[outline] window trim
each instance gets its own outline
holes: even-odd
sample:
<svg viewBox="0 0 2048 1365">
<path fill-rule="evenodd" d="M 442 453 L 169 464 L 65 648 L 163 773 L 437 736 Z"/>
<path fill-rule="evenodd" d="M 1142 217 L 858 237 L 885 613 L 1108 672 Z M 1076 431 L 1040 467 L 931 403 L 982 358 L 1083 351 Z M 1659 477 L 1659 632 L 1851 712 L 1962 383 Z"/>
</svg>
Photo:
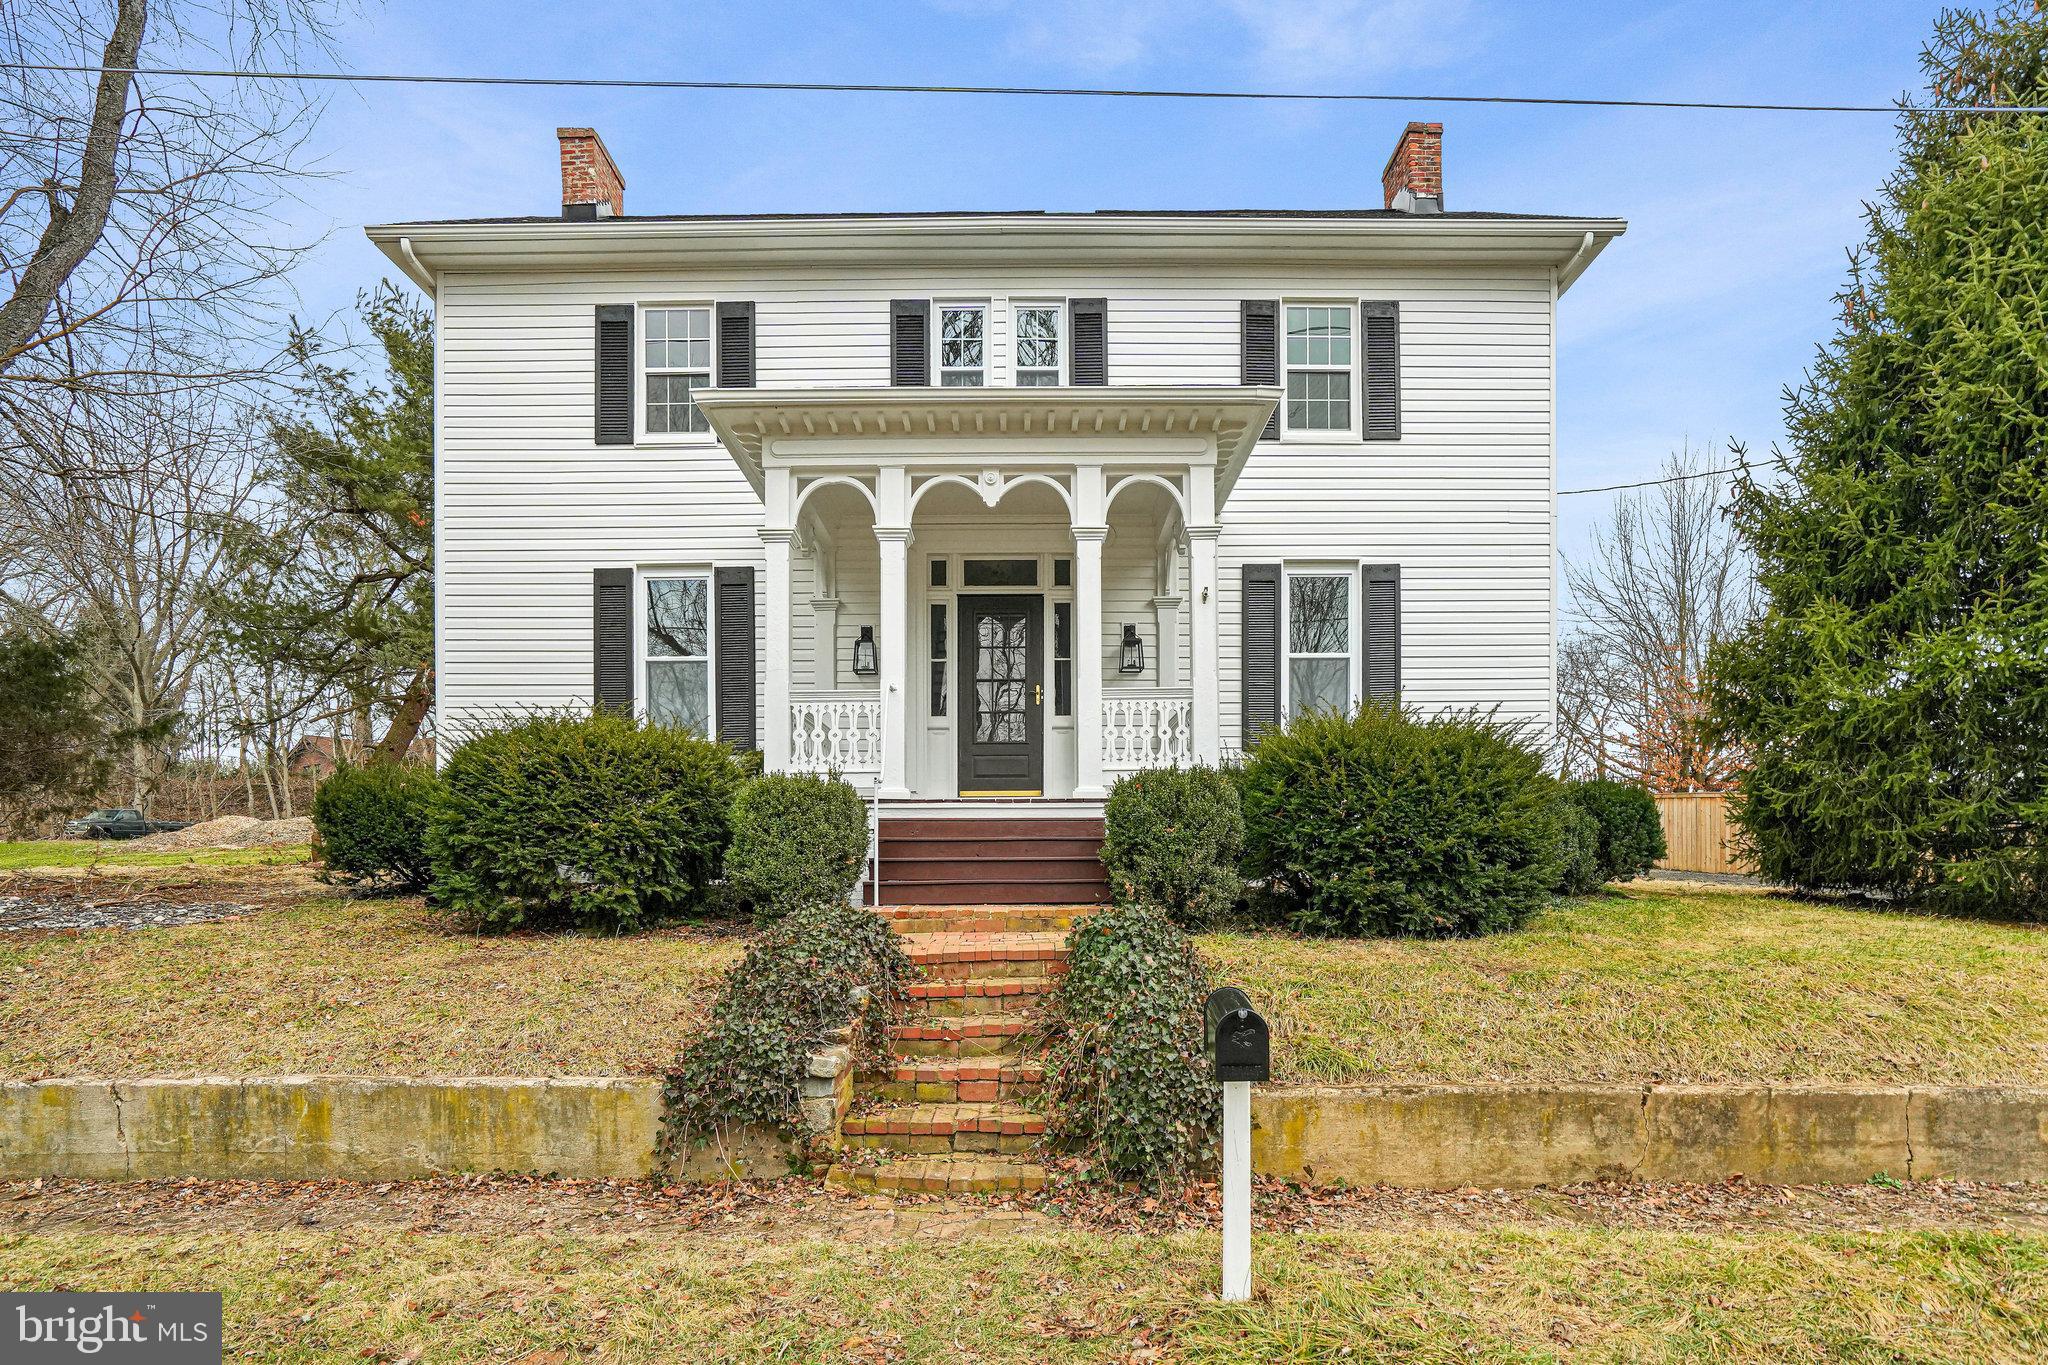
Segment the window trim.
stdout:
<svg viewBox="0 0 2048 1365">
<path fill-rule="evenodd" d="M 1280 601 L 1279 704 L 1280 723 L 1285 726 L 1294 716 L 1292 693 L 1292 662 L 1296 659 L 1330 659 L 1342 657 L 1347 660 L 1347 711 L 1358 707 L 1362 693 L 1360 624 L 1360 571 L 1357 562 L 1299 562 L 1282 564 Z M 1343 578 L 1346 582 L 1347 635 L 1348 647 L 1344 656 L 1333 653 L 1295 653 L 1292 638 L 1291 585 L 1295 578 Z"/>
<path fill-rule="evenodd" d="M 652 723 L 649 710 L 652 689 L 648 667 L 652 660 L 647 651 L 647 631 L 653 584 L 657 581 L 694 578 L 704 582 L 706 595 L 706 715 L 711 733 L 706 738 L 716 738 L 718 727 L 717 694 L 717 613 L 716 566 L 704 564 L 654 566 L 640 566 L 635 569 L 635 612 L 634 635 L 635 671 L 635 714 L 642 723 Z"/>
<path fill-rule="evenodd" d="M 1279 406 L 1280 439 L 1306 443 L 1356 444 L 1360 439 L 1361 420 L 1362 343 L 1358 300 L 1346 298 L 1282 297 L 1279 302 L 1276 324 L 1276 347 L 1281 398 Z M 1351 358 L 1348 367 L 1328 365 L 1292 365 L 1288 358 L 1288 312 L 1294 307 L 1313 308 L 1343 308 L 1350 319 Z M 1292 428 L 1287 415 L 1290 374 L 1297 370 L 1307 373 L 1347 373 L 1349 385 L 1349 425 L 1344 428 Z"/>
<path fill-rule="evenodd" d="M 712 387 L 716 385 L 719 336 L 718 304 L 716 300 L 661 300 L 640 302 L 635 305 L 634 366 L 634 428 L 636 444 L 693 446 L 716 444 L 718 438 L 708 425 L 703 432 L 651 432 L 647 424 L 648 380 L 650 375 L 693 374 L 698 371 L 663 367 L 650 371 L 646 361 L 647 330 L 646 317 L 651 311 L 698 310 L 707 313 L 708 362 L 704 371 Z"/>
<path fill-rule="evenodd" d="M 1054 314 L 1057 363 L 1053 388 L 1071 384 L 1071 300 L 1066 298 L 1034 297 L 1010 299 L 1010 375 L 1010 387 L 1019 388 L 1046 387 L 1021 383 L 1021 377 L 1026 368 L 1039 373 L 1047 367 L 1025 367 L 1020 364 L 1021 342 L 1020 313 L 1027 309 L 1049 310 Z"/>
<path fill-rule="evenodd" d="M 930 305 L 929 335 L 931 376 L 934 387 L 991 387 L 992 363 L 994 346 L 992 301 L 986 298 L 932 298 Z M 978 310 L 982 317 L 982 364 L 978 367 L 948 367 L 943 364 L 944 316 L 950 310 L 970 310 Z M 978 373 L 981 378 L 979 385 L 946 385 L 945 378 L 949 370 L 958 373 Z"/>
</svg>

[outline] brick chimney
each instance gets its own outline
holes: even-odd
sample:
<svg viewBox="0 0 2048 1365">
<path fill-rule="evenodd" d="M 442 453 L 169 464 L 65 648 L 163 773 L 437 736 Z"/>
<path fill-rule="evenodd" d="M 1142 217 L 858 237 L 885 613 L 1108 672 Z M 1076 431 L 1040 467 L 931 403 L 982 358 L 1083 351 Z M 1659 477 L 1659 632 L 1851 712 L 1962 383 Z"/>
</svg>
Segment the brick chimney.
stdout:
<svg viewBox="0 0 2048 1365">
<path fill-rule="evenodd" d="M 563 217 L 569 219 L 588 219 L 623 216 L 623 178 L 595 130 L 590 128 L 560 127 L 557 131 L 560 147 Z"/>
<path fill-rule="evenodd" d="M 1443 212 L 1442 163 L 1441 149 L 1443 128 L 1441 123 L 1410 122 L 1404 129 L 1383 171 L 1384 208 L 1422 214 Z"/>
</svg>

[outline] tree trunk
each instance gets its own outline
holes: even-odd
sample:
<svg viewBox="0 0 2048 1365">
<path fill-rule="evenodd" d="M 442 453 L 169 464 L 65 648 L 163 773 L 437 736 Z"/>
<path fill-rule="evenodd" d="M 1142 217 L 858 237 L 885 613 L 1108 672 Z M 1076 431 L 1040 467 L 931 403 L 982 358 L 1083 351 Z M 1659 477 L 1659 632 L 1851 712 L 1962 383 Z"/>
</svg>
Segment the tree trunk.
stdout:
<svg viewBox="0 0 2048 1365">
<path fill-rule="evenodd" d="M 430 669 L 421 669 L 415 673 L 385 735 L 370 752 L 367 764 L 375 766 L 402 762 L 411 749 L 433 700 L 432 674 Z"/>
</svg>

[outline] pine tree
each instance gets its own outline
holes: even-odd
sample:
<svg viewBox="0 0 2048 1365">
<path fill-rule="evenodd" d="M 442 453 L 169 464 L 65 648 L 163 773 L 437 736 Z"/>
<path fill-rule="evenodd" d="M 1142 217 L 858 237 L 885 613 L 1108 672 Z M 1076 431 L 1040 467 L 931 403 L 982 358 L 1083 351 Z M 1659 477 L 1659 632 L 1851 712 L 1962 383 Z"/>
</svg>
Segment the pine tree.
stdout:
<svg viewBox="0 0 2048 1365">
<path fill-rule="evenodd" d="M 0 634 L 0 831 L 13 831 L 95 795 L 111 776 L 113 752 L 125 737 L 111 732 L 94 703 L 87 648 L 81 638 L 69 636 L 49 638 L 20 629 Z"/>
<path fill-rule="evenodd" d="M 1802 387 L 1787 392 L 1788 477 L 1773 485 L 1744 477 L 1734 515 L 1756 558 L 1767 609 L 1749 630 L 1713 656 L 1712 724 L 1752 753 L 1735 812 L 1765 875 L 1804 887 L 1862 888 L 1941 910 L 2048 916 L 2048 354 L 2048 118 L 2033 114 L 1925 114 L 1907 108 L 1900 117 L 1900 165 L 1867 211 L 1868 239 L 1852 258 L 1839 327 Z M 1944 11 L 1922 58 L 1931 103 L 2015 105 L 2048 104 L 2048 23 L 2037 4 L 2007 4 L 1990 14 Z"/>
</svg>

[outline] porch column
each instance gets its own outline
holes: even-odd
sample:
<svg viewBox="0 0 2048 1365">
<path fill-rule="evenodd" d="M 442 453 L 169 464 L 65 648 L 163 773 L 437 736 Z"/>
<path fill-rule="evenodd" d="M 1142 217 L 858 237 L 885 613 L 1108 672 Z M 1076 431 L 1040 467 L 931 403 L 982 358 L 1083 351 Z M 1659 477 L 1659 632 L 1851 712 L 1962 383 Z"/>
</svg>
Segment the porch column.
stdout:
<svg viewBox="0 0 2048 1365">
<path fill-rule="evenodd" d="M 836 597 L 818 597 L 811 602 L 815 625 L 814 630 L 815 635 L 813 669 L 814 673 L 813 686 L 819 690 L 834 690 L 838 683 L 838 615 L 843 602 Z"/>
<path fill-rule="evenodd" d="M 793 479 L 787 470 L 767 470 L 764 489 L 765 523 L 759 532 L 765 559 L 764 588 L 765 676 L 763 680 L 763 726 L 761 735 L 764 770 L 771 772 L 787 771 L 791 755 L 790 677 L 791 632 L 791 575 Z"/>
<path fill-rule="evenodd" d="M 1102 765 L 1102 685 L 1105 654 L 1102 627 L 1102 551 L 1108 527 L 1075 525 L 1071 530 L 1075 545 L 1075 659 L 1074 698 L 1077 757 L 1075 797 L 1098 798 L 1106 795 Z"/>
<path fill-rule="evenodd" d="M 885 797 L 909 797 L 906 777 L 907 751 L 905 691 L 907 684 L 907 601 L 908 591 L 907 550 L 910 533 L 907 527 L 876 527 L 880 559 L 878 650 L 880 696 L 884 735 L 880 793 Z"/>
<path fill-rule="evenodd" d="M 1214 765 L 1221 760 L 1221 746 L 1218 647 L 1217 554 L 1220 528 L 1214 525 L 1190 525 L 1187 529 L 1190 552 L 1191 686 L 1194 752 L 1198 761 Z"/>
<path fill-rule="evenodd" d="M 1180 609 L 1183 600 L 1179 595 L 1163 594 L 1153 597 L 1152 604 L 1155 614 L 1156 659 L 1158 683 L 1161 688 L 1174 688 L 1180 686 L 1180 662 L 1178 656 L 1178 648 L 1180 637 Z"/>
</svg>

